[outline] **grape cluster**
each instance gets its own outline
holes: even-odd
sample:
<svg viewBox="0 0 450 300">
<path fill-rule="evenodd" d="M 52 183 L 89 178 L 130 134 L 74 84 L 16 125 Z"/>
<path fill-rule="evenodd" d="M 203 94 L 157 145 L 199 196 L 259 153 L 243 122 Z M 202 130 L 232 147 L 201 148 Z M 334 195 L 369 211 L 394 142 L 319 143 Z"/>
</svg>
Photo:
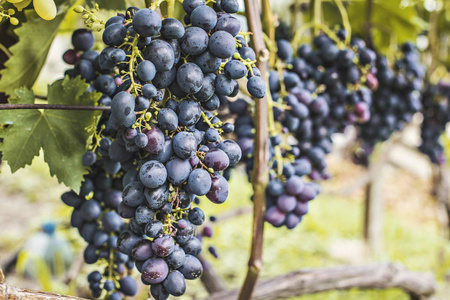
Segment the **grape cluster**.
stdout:
<svg viewBox="0 0 450 300">
<path fill-rule="evenodd" d="M 105 154 L 105 147 L 111 144 L 111 140 L 106 136 L 104 131 L 106 122 L 109 117 L 109 112 L 104 112 L 98 126 L 98 132 L 95 136 L 95 145 L 83 155 L 82 164 L 89 167 L 90 172 L 85 177 L 80 190 L 78 194 L 73 191 L 67 192 L 62 195 L 62 200 L 65 204 L 74 208 L 71 218 L 71 225 L 79 230 L 80 235 L 88 244 L 84 252 L 84 259 L 87 264 L 97 264 L 100 271 L 93 271 L 88 276 L 89 287 L 94 297 L 98 298 L 103 294 L 109 300 L 121 299 L 125 296 L 134 296 L 138 289 L 136 281 L 131 277 L 126 275 L 134 268 L 134 262 L 129 256 L 120 252 L 117 248 L 118 235 L 127 227 L 118 213 L 119 206 L 122 201 L 122 181 L 123 173 L 120 173 L 121 164 L 113 161 Z M 66 71 L 66 75 L 73 77 L 80 76 L 90 83 L 90 89 L 103 93 L 98 105 L 109 105 L 112 99 L 108 98 L 116 93 L 116 87 L 113 76 L 98 73 L 95 62 L 99 53 L 90 49 L 94 46 L 94 38 L 90 30 L 80 29 L 74 32 L 72 36 L 72 43 L 74 48 L 65 52 L 63 59 L 66 63 L 73 64 L 74 68 Z M 112 82 L 107 89 L 104 83 L 108 81 Z M 101 153 L 98 161 L 96 152 Z"/>
<path fill-rule="evenodd" d="M 196 226 L 203 225 L 205 213 L 195 205 L 199 203 L 197 196 L 204 196 L 214 203 L 220 204 L 228 199 L 227 171 L 241 160 L 241 150 L 235 141 L 223 138 L 223 134 L 234 132 L 234 125 L 222 122 L 214 111 L 229 100 L 225 96 L 236 96 L 239 91 L 238 79 L 247 78 L 247 91 L 256 98 L 263 98 L 267 88 L 255 64 L 256 54 L 247 44 L 239 20 L 231 15 L 240 8 L 235 0 L 223 0 L 210 7 L 202 0 L 185 0 L 183 5 L 187 27 L 174 18 L 162 18 L 152 9 L 128 8 L 126 12 L 113 17 L 106 22 L 102 41 L 108 46 L 99 53 L 91 50 L 90 35 L 83 29 L 73 34 L 74 49 L 64 55 L 65 61 L 74 64 L 74 68 L 65 73 L 70 76 L 81 76 L 96 90 L 103 94 L 98 103 L 111 106 L 111 111 L 102 115 L 97 139 L 98 143 L 83 156 L 83 164 L 93 169 L 101 162 L 108 175 L 121 180 L 121 190 L 118 194 L 122 200 L 117 207 L 119 217 L 129 220 L 126 227 L 122 226 L 116 245 L 122 256 L 133 259 L 144 284 L 151 286 L 150 291 L 155 299 L 167 299 L 169 295 L 182 296 L 186 288 L 185 280 L 192 280 L 202 276 L 202 265 L 197 257 L 202 250 L 201 240 L 196 237 Z M 99 276 L 95 273 L 89 279 L 92 285 L 97 285 Z"/>
<path fill-rule="evenodd" d="M 89 286 L 95 298 L 100 297 L 104 289 L 109 296 L 108 300 L 121 299 L 121 295 L 134 296 L 137 292 L 137 283 L 131 277 L 125 276 L 126 270 L 133 270 L 134 264 L 130 257 L 118 251 L 116 244 L 119 234 L 126 226 L 117 211 L 122 199 L 120 190 L 122 185 L 120 181 L 108 177 L 103 166 L 103 161 L 99 161 L 91 167 L 91 173 L 86 176 L 78 194 L 73 191 L 67 192 L 62 195 L 62 200 L 65 204 L 74 208 L 70 222 L 72 226 L 78 229 L 81 236 L 88 244 L 84 251 L 84 259 L 87 264 L 97 263 L 105 266 L 102 272 L 94 271 L 88 275 Z"/>
<path fill-rule="evenodd" d="M 446 82 L 439 82 L 438 85 L 428 85 L 422 95 L 422 101 L 423 107 L 422 111 L 423 115 L 423 121 L 421 125 L 421 144 L 418 149 L 423 153 L 428 156 L 432 163 L 440 165 L 444 164 L 446 160 L 444 152 L 444 148 L 440 140 L 440 136 L 445 132 L 446 126 L 450 121 L 450 109 L 448 100 L 450 96 L 450 84 Z"/>
<path fill-rule="evenodd" d="M 266 221 L 277 227 L 284 225 L 290 229 L 294 228 L 308 211 L 308 202 L 316 197 L 321 190 L 315 182 L 306 182 L 305 176 L 314 181 L 329 178 L 326 168 L 325 158 L 332 148 L 331 135 L 357 122 L 366 122 L 370 117 L 369 109 L 371 102 L 372 92 L 377 86 L 376 78 L 372 72 L 375 60 L 375 53 L 366 47 L 362 41 L 354 40 L 350 47 L 340 47 L 326 35 L 319 35 L 314 40 L 313 45 L 304 44 L 299 47 L 294 58 L 294 49 L 287 40 L 281 39 L 277 41 L 277 57 L 269 76 L 270 101 L 272 109 L 269 113 L 270 180 L 266 192 L 267 206 Z M 238 142 L 242 149 L 249 174 L 253 167 L 252 153 L 253 149 L 253 130 L 254 126 L 250 111 L 251 107 L 243 98 L 229 104 L 230 112 L 237 115 L 235 123 Z M 343 40 L 346 32 L 340 31 Z"/>
<path fill-rule="evenodd" d="M 410 122 L 413 114 L 422 109 L 421 100 L 421 93 L 424 84 L 423 79 L 425 75 L 425 68 L 420 62 L 420 58 L 419 53 L 416 48 L 412 43 L 406 43 L 401 46 L 401 57 L 395 60 L 393 68 L 390 68 L 387 58 L 383 56 L 377 56 L 375 65 L 377 70 L 376 77 L 379 83 L 379 87 L 373 95 L 373 102 L 370 108 L 371 117 L 368 123 L 358 125 L 358 139 L 363 142 L 361 146 L 355 153 L 355 162 L 367 165 L 368 159 L 376 143 L 387 140 L 393 132 L 402 130 L 406 124 Z"/>
</svg>

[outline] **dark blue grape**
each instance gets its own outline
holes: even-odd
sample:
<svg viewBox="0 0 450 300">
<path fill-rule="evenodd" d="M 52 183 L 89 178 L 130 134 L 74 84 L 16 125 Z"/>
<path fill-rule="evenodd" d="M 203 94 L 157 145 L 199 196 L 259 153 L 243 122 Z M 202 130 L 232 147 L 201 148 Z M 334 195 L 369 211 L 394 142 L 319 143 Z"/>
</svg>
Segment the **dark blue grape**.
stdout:
<svg viewBox="0 0 450 300">
<path fill-rule="evenodd" d="M 106 45 L 113 46 L 118 46 L 122 44 L 123 43 L 127 33 L 127 31 L 124 25 L 120 23 L 114 23 L 105 28 L 105 29 L 103 33 L 103 41 Z"/>
<path fill-rule="evenodd" d="M 114 16 L 110 18 L 106 21 L 105 28 L 114 23 L 123 23 L 125 19 L 124 18 L 123 16 Z"/>
<path fill-rule="evenodd" d="M 255 97 L 256 98 L 262 98 L 265 96 L 266 90 L 266 85 L 263 78 L 257 76 L 253 76 L 248 80 L 247 85 L 247 89 L 251 96 Z"/>
<path fill-rule="evenodd" d="M 166 256 L 166 260 L 169 266 L 173 269 L 177 269 L 183 265 L 186 259 L 184 250 L 179 246 L 177 245 L 175 245 L 174 250 L 167 258 Z M 179 223 L 181 221 L 180 219 Z"/>
<path fill-rule="evenodd" d="M 238 144 L 235 141 L 227 139 L 228 140 L 224 140 L 217 145 L 217 148 L 225 152 L 227 155 L 229 159 L 229 165 L 232 166 L 236 165 L 240 160 L 242 156 L 242 151 Z"/>
<path fill-rule="evenodd" d="M 167 178 L 167 170 L 161 162 L 154 160 L 150 160 L 152 161 L 148 161 L 143 165 L 142 165 L 139 172 L 140 176 L 140 180 L 143 185 L 149 188 L 155 188 L 159 187 L 164 184 Z"/>
<path fill-rule="evenodd" d="M 176 19 L 172 18 L 167 18 L 162 21 L 162 26 L 160 32 L 162 36 L 166 39 L 179 39 L 183 37 L 185 33 L 185 29 L 182 23 Z"/>
<path fill-rule="evenodd" d="M 230 33 L 223 31 L 216 31 L 210 38 L 208 45 L 210 52 L 215 56 L 223 59 L 231 57 L 236 50 L 236 43 L 234 37 Z"/>
<path fill-rule="evenodd" d="M 190 255 L 197 256 L 201 253 L 202 249 L 202 245 L 200 240 L 198 238 L 194 237 L 193 238 L 183 245 L 183 250 L 184 248 L 185 253 Z"/>
<path fill-rule="evenodd" d="M 224 71 L 227 76 L 232 79 L 238 79 L 242 78 L 247 74 L 248 70 L 246 66 L 240 61 L 236 60 L 231 60 L 225 64 Z"/>
<path fill-rule="evenodd" d="M 256 60 L 256 55 L 254 51 L 251 47 L 242 47 L 239 49 L 239 53 L 243 59 L 248 60 L 246 59 L 250 59 L 250 61 Z"/>
<path fill-rule="evenodd" d="M 115 93 L 116 89 L 116 84 L 115 86 L 114 78 L 108 75 L 101 75 L 95 79 L 94 85 L 97 90 L 101 92 L 110 96 L 111 96 Z"/>
<path fill-rule="evenodd" d="M 175 61 L 175 57 L 173 49 L 170 44 L 163 40 L 153 40 L 145 49 L 143 53 L 143 57 L 153 63 L 155 67 L 158 71 L 166 71 L 170 70 L 173 66 Z"/>
<path fill-rule="evenodd" d="M 183 9 L 184 9 L 186 13 L 190 15 L 195 8 L 199 6 L 203 6 L 207 4 L 206 3 L 205 0 L 187 0 L 183 1 Z"/>
<path fill-rule="evenodd" d="M 168 299 L 169 295 L 169 293 L 165 291 L 165 290 L 162 284 L 152 284 L 150 288 L 150 292 L 153 298 L 155 298 L 155 300 L 164 300 Z M 144 284 L 146 283 L 144 279 Z"/>
<path fill-rule="evenodd" d="M 174 239 L 169 235 L 164 235 L 162 236 L 157 238 L 151 243 L 153 253 L 159 256 L 160 257 L 166 257 L 170 255 L 174 250 L 175 245 L 174 243 Z"/>
<path fill-rule="evenodd" d="M 194 61 L 201 69 L 204 73 L 211 73 L 217 71 L 219 68 L 221 63 L 221 59 L 213 55 L 210 51 L 207 50 L 195 57 Z"/>
<path fill-rule="evenodd" d="M 96 247 L 100 247 L 102 246 L 108 241 L 109 237 L 108 233 L 107 233 L 104 231 L 96 231 L 93 237 L 93 243 Z"/>
<path fill-rule="evenodd" d="M 117 249 L 122 253 L 127 255 L 131 255 L 131 252 L 134 245 L 141 240 L 142 240 L 142 238 L 129 231 L 123 231 L 120 235 L 117 241 Z"/>
<path fill-rule="evenodd" d="M 186 287 L 185 279 L 183 275 L 178 271 L 176 270 L 172 270 L 168 275 L 166 279 L 164 280 L 163 285 L 164 289 L 170 294 L 174 296 L 181 296 L 185 293 Z"/>
<path fill-rule="evenodd" d="M 203 211 L 200 208 L 196 207 L 189 211 L 188 217 L 190 222 L 195 225 L 197 225 L 199 226 L 203 224 L 205 219 L 205 215 Z M 190 254 L 192 253 L 187 253 Z"/>
<path fill-rule="evenodd" d="M 94 37 L 91 31 L 90 31 L 86 29 L 78 29 L 73 32 L 72 37 L 72 46 L 73 44 L 75 50 L 82 51 L 86 51 L 92 48 L 94 44 Z"/>
<path fill-rule="evenodd" d="M 144 203 L 144 187 L 141 183 L 137 181 L 133 181 L 128 184 L 124 189 L 122 195 L 124 205 L 125 204 L 130 207 L 137 207 L 143 203 Z"/>
<path fill-rule="evenodd" d="M 146 235 L 149 237 L 154 238 L 158 237 L 159 236 L 163 233 L 163 225 L 160 221 L 156 220 L 155 220 L 148 222 L 145 228 Z"/>
<path fill-rule="evenodd" d="M 167 264 L 163 259 L 159 258 L 151 258 L 145 262 L 142 268 L 142 276 L 145 281 L 153 285 L 154 284 L 160 283 L 164 281 L 169 273 L 169 269 Z"/>
<path fill-rule="evenodd" d="M 200 27 L 207 31 L 211 30 L 216 26 L 217 20 L 216 12 L 211 8 L 209 6 L 203 5 L 204 6 L 199 6 L 195 8 L 192 12 L 190 16 L 191 23 L 195 26 Z"/>
<path fill-rule="evenodd" d="M 237 13 L 239 10 L 239 4 L 237 0 L 221 0 L 220 5 L 223 10 L 228 13 Z"/>
<path fill-rule="evenodd" d="M 177 129 L 178 125 L 178 117 L 174 111 L 169 108 L 162 108 L 158 113 L 157 118 L 159 127 L 163 130 L 173 131 L 173 130 Z"/>
<path fill-rule="evenodd" d="M 151 84 L 147 83 L 148 84 L 144 84 L 142 88 L 142 92 L 143 96 L 149 99 L 155 97 L 157 94 L 157 90 L 155 86 Z"/>
<path fill-rule="evenodd" d="M 285 61 L 291 59 L 293 54 L 293 49 L 289 41 L 282 39 L 281 39 L 277 41 L 277 53 L 278 57 Z"/>
<path fill-rule="evenodd" d="M 142 81 L 147 82 L 151 81 L 155 77 L 156 71 L 156 69 L 154 65 L 151 61 L 145 60 L 141 62 L 137 65 L 136 71 L 138 76 Z"/>
<path fill-rule="evenodd" d="M 112 100 L 111 107 L 111 113 L 114 118 L 119 121 L 124 120 L 132 114 L 134 115 L 135 101 L 134 97 L 129 93 L 122 91 L 115 95 Z"/>
<path fill-rule="evenodd" d="M 155 77 L 152 82 L 156 88 L 161 89 L 168 87 L 174 82 L 176 77 L 176 73 L 177 73 L 175 68 L 172 69 L 167 71 L 158 71 L 155 76 Z"/>
<path fill-rule="evenodd" d="M 189 159 L 194 156 L 197 150 L 197 142 L 193 134 L 184 131 L 179 133 L 178 133 L 174 136 L 173 141 L 173 149 L 176 155 L 182 159 Z"/>
<path fill-rule="evenodd" d="M 189 162 L 189 160 L 180 159 L 180 158 L 175 157 L 172 159 L 168 161 L 166 165 L 167 171 L 168 176 L 167 177 L 169 182 L 173 183 L 171 184 L 179 185 L 185 182 L 188 178 L 192 170 L 192 168 Z"/>
<path fill-rule="evenodd" d="M 233 79 L 228 78 L 225 74 L 220 74 L 216 76 L 215 84 L 216 88 L 215 92 L 219 95 L 222 95 L 227 96 L 231 94 L 233 92 L 235 84 L 235 80 Z"/>
<path fill-rule="evenodd" d="M 212 148 L 214 149 L 210 149 L 210 151 L 205 154 L 204 159 L 204 164 L 208 167 L 213 169 L 216 171 L 222 171 L 226 169 L 229 165 L 229 159 L 227 154 L 223 151 L 217 148 Z"/>
<path fill-rule="evenodd" d="M 199 92 L 202 87 L 203 79 L 203 74 L 200 68 L 196 64 L 192 63 L 185 63 L 178 68 L 177 73 L 177 82 L 179 86 L 185 93 L 190 94 L 194 94 Z"/>
<path fill-rule="evenodd" d="M 123 202 L 122 201 L 119 205 L 118 210 L 119 215 L 123 218 L 128 219 L 130 219 L 134 217 L 136 209 L 127 205 Z"/>
<path fill-rule="evenodd" d="M 143 239 L 134 245 L 132 250 L 131 253 L 131 257 L 136 260 L 140 261 L 144 261 L 152 257 L 153 253 L 151 247 L 151 241 L 146 239 Z"/>
<path fill-rule="evenodd" d="M 110 232 L 115 232 L 120 230 L 123 224 L 121 217 L 116 212 L 112 211 L 108 211 L 103 215 L 102 220 L 102 226 L 105 231 Z"/>
<path fill-rule="evenodd" d="M 138 11 L 135 14 L 132 21 L 133 29 L 140 35 L 144 37 L 149 37 L 157 35 L 161 29 L 162 23 L 161 19 L 158 13 L 150 9 L 145 8 Z"/>
<path fill-rule="evenodd" d="M 212 183 L 210 191 L 206 194 L 206 197 L 212 202 L 218 204 L 225 202 L 228 197 L 228 188 L 229 190 L 228 184 L 226 180 L 223 176 L 216 174 L 215 173 L 212 177 Z"/>
<path fill-rule="evenodd" d="M 77 195 L 74 191 L 64 193 L 61 197 L 63 203 L 69 206 L 76 208 L 80 206 L 83 203 L 84 199 Z"/>
<path fill-rule="evenodd" d="M 80 59 L 75 65 L 74 71 L 76 75 L 80 75 L 82 79 L 84 79 L 88 82 L 89 82 L 95 79 L 95 71 L 94 67 L 90 61 L 84 59 Z"/>
<path fill-rule="evenodd" d="M 192 171 L 188 179 L 188 187 L 191 192 L 199 196 L 206 195 L 210 189 L 211 187 L 212 182 L 211 178 L 210 173 L 204 170 L 199 168 Z"/>
<path fill-rule="evenodd" d="M 160 209 L 165 203 L 168 199 L 169 197 L 169 193 L 168 189 L 166 185 L 164 185 L 158 188 L 154 189 L 152 189 L 146 188 L 144 191 L 144 195 L 146 200 L 147 206 L 153 209 Z M 170 172 L 167 173 L 170 175 Z"/>
<path fill-rule="evenodd" d="M 205 134 L 204 138 L 209 142 L 215 142 L 219 141 L 220 137 L 220 135 L 216 128 L 208 128 L 205 133 Z"/>
<path fill-rule="evenodd" d="M 93 245 L 88 245 L 85 250 L 83 254 L 84 260 L 87 264 L 92 264 L 98 261 L 99 258 L 96 252 L 97 250 L 97 248 Z"/>
<path fill-rule="evenodd" d="M 180 45 L 182 52 L 188 55 L 196 55 L 200 54 L 208 48 L 209 37 L 205 30 L 201 28 L 197 27 L 190 27 L 185 30 L 185 34 L 181 40 Z"/>
<path fill-rule="evenodd" d="M 196 101 L 188 99 L 189 100 L 184 100 L 179 103 L 178 112 L 179 110 L 179 124 L 183 126 L 189 126 L 194 125 L 197 123 L 201 116 L 201 110 L 200 105 Z"/>
<path fill-rule="evenodd" d="M 119 281 L 120 290 L 124 295 L 129 296 L 133 296 L 137 294 L 138 288 L 136 281 L 131 277 L 129 276 L 128 276 L 121 278 Z"/>
<path fill-rule="evenodd" d="M 213 95 L 208 101 L 204 102 L 201 103 L 202 107 L 207 110 L 209 111 L 213 111 L 219 108 L 220 106 L 220 101 L 218 97 L 214 94 Z"/>
<path fill-rule="evenodd" d="M 240 31 L 241 27 L 240 21 L 236 18 L 230 15 L 226 14 L 223 14 L 217 21 L 217 23 L 215 29 L 218 31 L 222 31 L 230 33 L 233 37 L 237 35 Z"/>
<path fill-rule="evenodd" d="M 178 269 L 183 275 L 187 280 L 192 280 L 200 277 L 203 273 L 203 269 L 202 265 L 199 260 L 195 257 L 187 254 L 186 259 L 183 265 Z"/>
<path fill-rule="evenodd" d="M 163 163 L 165 163 L 172 157 L 174 153 L 172 145 L 173 143 L 171 138 L 166 138 L 165 141 L 162 151 L 161 151 L 156 155 L 151 155 L 150 158 L 154 160 L 157 160 Z"/>
<path fill-rule="evenodd" d="M 93 200 L 85 201 L 81 206 L 80 211 L 82 216 L 84 220 L 89 221 L 94 221 L 100 216 L 101 212 L 101 206 L 98 201 L 91 199 Z"/>
</svg>

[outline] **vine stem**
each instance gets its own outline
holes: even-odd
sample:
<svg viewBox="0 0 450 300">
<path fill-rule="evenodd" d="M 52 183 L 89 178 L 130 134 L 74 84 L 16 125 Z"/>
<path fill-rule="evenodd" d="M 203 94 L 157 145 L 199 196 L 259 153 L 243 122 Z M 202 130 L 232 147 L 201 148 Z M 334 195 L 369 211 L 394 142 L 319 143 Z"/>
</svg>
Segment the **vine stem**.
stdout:
<svg viewBox="0 0 450 300">
<path fill-rule="evenodd" d="M 41 109 L 64 110 L 97 110 L 106 111 L 111 109 L 111 107 L 109 106 L 94 106 L 72 105 L 50 104 L 0 104 L 0 110 L 6 110 L 29 109 Z"/>
<path fill-rule="evenodd" d="M 255 113 L 254 120 L 256 126 L 254 152 L 254 169 L 252 175 L 252 184 L 254 192 L 252 239 L 250 258 L 248 264 L 248 271 L 243 285 L 241 288 L 238 299 L 243 300 L 251 299 L 258 277 L 263 265 L 262 255 L 263 251 L 264 218 L 266 209 L 265 196 L 265 190 L 268 183 L 268 163 L 269 159 L 268 138 L 268 104 L 266 98 L 255 100 Z M 266 57 L 267 51 L 263 37 L 262 30 L 262 25 L 257 1 L 253 0 L 244 0 L 245 4 L 248 28 L 253 34 L 251 42 L 254 49 L 258 57 L 257 67 L 260 69 L 261 77 L 265 79 L 268 88 L 267 62 L 262 62 L 260 59 Z"/>
<path fill-rule="evenodd" d="M 371 47 L 373 46 L 372 29 L 373 24 L 372 23 L 372 18 L 373 4 L 373 0 L 367 0 L 366 20 L 366 42 L 369 47 Z"/>
<path fill-rule="evenodd" d="M 321 11 L 321 0 L 311 0 L 312 2 L 313 17 L 314 31 L 314 36 L 316 36 L 320 33 L 319 30 L 320 29 L 319 25 L 322 24 Z"/>
<path fill-rule="evenodd" d="M 341 0 L 333 0 L 337 7 L 340 13 L 343 25 L 344 28 L 346 32 L 345 41 L 345 45 L 349 45 L 351 38 L 351 27 L 347 12 Z"/>
<path fill-rule="evenodd" d="M 168 18 L 172 18 L 174 17 L 175 7 L 175 0 L 167 0 L 167 16 Z"/>
<path fill-rule="evenodd" d="M 269 43 L 266 44 L 270 52 L 269 61 L 269 66 L 272 68 L 275 64 L 276 54 L 277 50 L 275 38 L 275 20 L 270 4 L 270 0 L 262 0 L 263 26 L 263 32 L 267 35 Z"/>
</svg>

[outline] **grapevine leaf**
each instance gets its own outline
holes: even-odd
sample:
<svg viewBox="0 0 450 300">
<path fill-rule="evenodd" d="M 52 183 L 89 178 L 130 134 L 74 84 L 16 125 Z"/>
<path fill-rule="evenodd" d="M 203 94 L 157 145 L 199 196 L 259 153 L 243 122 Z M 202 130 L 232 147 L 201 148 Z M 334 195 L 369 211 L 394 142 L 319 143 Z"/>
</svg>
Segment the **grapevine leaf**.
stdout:
<svg viewBox="0 0 450 300">
<path fill-rule="evenodd" d="M 13 96 L 15 89 L 23 86 L 31 88 L 39 75 L 41 69 L 44 64 L 53 40 L 66 13 L 60 13 L 56 18 L 51 21 L 46 21 L 42 19 L 32 10 L 25 10 L 25 14 L 27 21 L 15 30 L 15 34 L 19 37 L 19 41 L 9 49 L 13 55 L 5 64 L 6 68 L 0 71 L 0 91 Z"/>
<path fill-rule="evenodd" d="M 95 7 L 93 6 L 97 3 L 98 4 L 100 9 L 113 10 L 126 10 L 127 6 L 126 1 L 124 0 L 113 0 L 115 1 L 107 0 L 86 0 L 86 4 L 90 7 Z"/>
<path fill-rule="evenodd" d="M 9 98 L 9 102 L 15 104 L 21 103 L 22 104 L 30 104 L 34 103 L 34 95 L 33 91 L 25 87 L 22 87 L 15 90 L 15 95 Z"/>
<path fill-rule="evenodd" d="M 32 163 L 33 158 L 38 155 L 41 148 L 44 152 L 44 159 L 48 163 L 51 175 L 56 175 L 58 181 L 73 189 L 78 191 L 84 176 L 87 172 L 86 168 L 82 166 L 81 160 L 86 148 L 86 144 L 92 135 L 101 113 L 100 111 L 46 110 L 24 110 L 0 111 L 0 123 L 10 125 L 0 131 L 0 137 L 4 139 L 0 149 L 3 153 L 3 159 L 8 162 L 12 172 Z M 71 79 L 67 77 L 54 83 L 48 87 L 48 104 L 87 105 L 95 105 L 101 94 L 97 93 L 86 92 L 89 86 L 80 78 Z M 15 103 L 28 103 L 32 90 L 18 89 L 16 93 L 18 99 L 14 99 Z"/>
</svg>

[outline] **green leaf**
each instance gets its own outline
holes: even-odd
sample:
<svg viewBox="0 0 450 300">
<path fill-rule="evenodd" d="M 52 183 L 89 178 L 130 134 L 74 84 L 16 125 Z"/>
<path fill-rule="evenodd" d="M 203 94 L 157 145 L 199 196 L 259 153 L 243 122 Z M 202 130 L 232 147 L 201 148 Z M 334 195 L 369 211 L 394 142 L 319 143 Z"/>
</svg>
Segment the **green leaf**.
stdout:
<svg viewBox="0 0 450 300">
<path fill-rule="evenodd" d="M 386 53 L 388 47 L 403 43 L 409 41 L 415 41 L 419 33 L 427 28 L 427 23 L 419 17 L 416 8 L 412 5 L 401 5 L 406 1 L 398 0 L 392 0 L 388 1 L 373 1 L 371 17 L 373 41 L 376 49 L 382 53 Z M 366 37 L 367 23 L 367 1 L 350 1 L 346 7 L 352 31 L 352 36 L 357 37 Z M 324 13 L 324 20 L 330 25 L 334 25 L 342 23 L 339 11 L 333 3 L 324 3 L 323 7 Z"/>
<path fill-rule="evenodd" d="M 113 0 L 115 1 L 109 0 L 86 0 L 86 4 L 90 7 L 95 7 L 93 6 L 97 3 L 98 4 L 100 9 L 113 10 L 126 10 L 127 6 L 126 1 L 124 0 Z"/>
<path fill-rule="evenodd" d="M 78 192 L 83 176 L 87 172 L 86 168 L 82 165 L 81 160 L 86 148 L 87 141 L 91 138 L 101 113 L 101 111 L 46 110 L 22 110 L 0 111 L 0 123 L 10 125 L 0 130 L 0 137 L 4 139 L 0 149 L 3 153 L 3 159 L 9 163 L 12 173 L 31 163 L 34 157 L 39 155 L 41 147 L 44 152 L 44 159 L 48 163 L 51 175 L 56 175 L 58 181 Z M 48 87 L 48 104 L 95 105 L 102 94 L 86 92 L 89 85 L 79 77 L 72 79 L 67 78 L 57 81 Z M 17 99 L 14 103 L 28 103 L 33 91 L 22 89 L 16 90 Z"/>
<path fill-rule="evenodd" d="M 25 14 L 27 21 L 15 30 L 15 34 L 19 37 L 19 41 L 9 49 L 13 55 L 5 64 L 6 68 L 0 71 L 0 91 L 10 95 L 14 95 L 14 90 L 23 86 L 31 88 L 36 80 L 47 57 L 52 42 L 66 13 L 60 13 L 53 21 L 46 21 L 42 19 L 32 10 L 25 10 Z"/>
</svg>

